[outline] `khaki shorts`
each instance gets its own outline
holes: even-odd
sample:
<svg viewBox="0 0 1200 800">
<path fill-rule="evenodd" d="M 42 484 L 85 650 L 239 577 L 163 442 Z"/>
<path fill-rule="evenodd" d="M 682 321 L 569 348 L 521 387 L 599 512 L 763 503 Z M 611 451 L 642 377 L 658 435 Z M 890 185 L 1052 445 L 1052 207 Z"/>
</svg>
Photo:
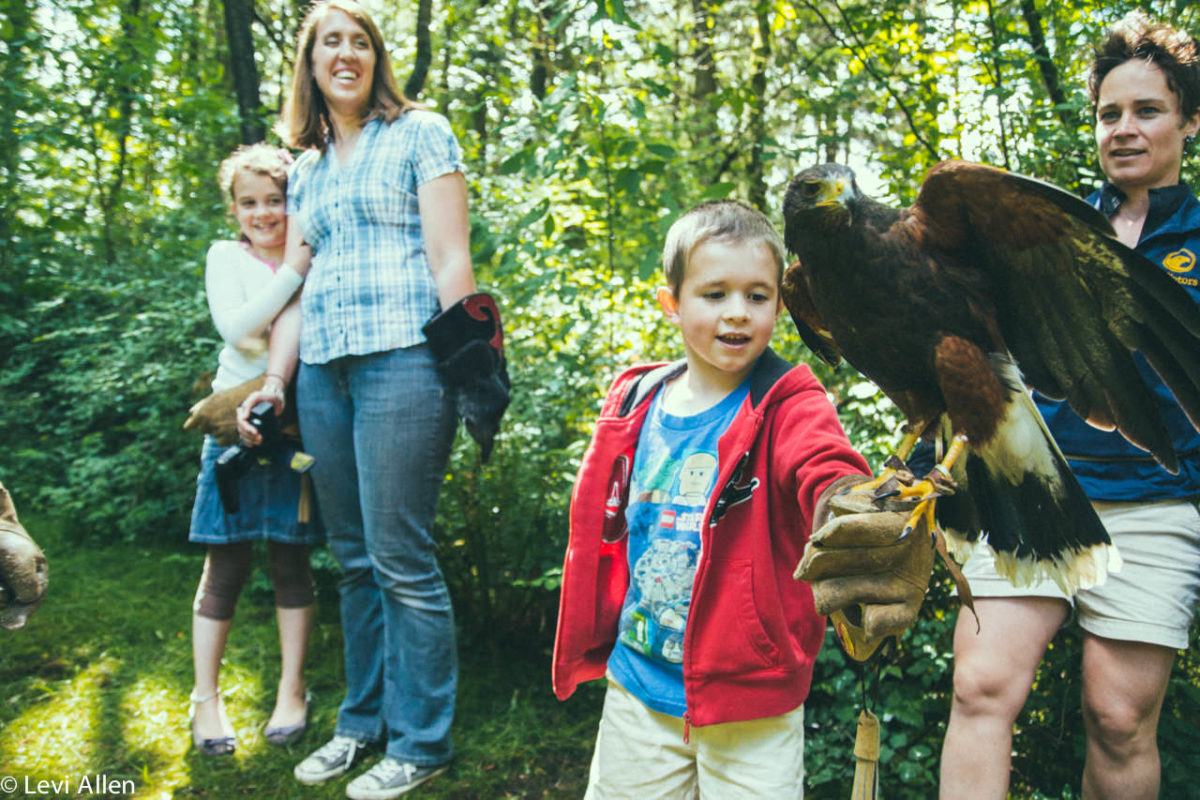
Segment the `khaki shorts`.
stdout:
<svg viewBox="0 0 1200 800">
<path fill-rule="evenodd" d="M 683 741 L 683 719 L 650 710 L 610 676 L 584 800 L 695 800 L 787 799 L 803 797 L 803 706 L 776 717 L 690 728 L 688 744 Z"/>
<path fill-rule="evenodd" d="M 1105 638 L 1158 645 L 1174 649 L 1185 649 L 1200 587 L 1200 511 L 1192 500 L 1170 500 L 1139 503 L 1098 501 L 1093 504 L 1121 556 L 1124 565 L 1119 573 L 1111 573 L 1103 586 L 1081 591 L 1073 599 L 1079 625 L 1086 631 Z M 963 568 L 975 597 L 1045 597 L 1071 600 L 1048 578 L 1026 587 L 1015 587 L 996 572 L 991 549 L 977 546 Z"/>
</svg>

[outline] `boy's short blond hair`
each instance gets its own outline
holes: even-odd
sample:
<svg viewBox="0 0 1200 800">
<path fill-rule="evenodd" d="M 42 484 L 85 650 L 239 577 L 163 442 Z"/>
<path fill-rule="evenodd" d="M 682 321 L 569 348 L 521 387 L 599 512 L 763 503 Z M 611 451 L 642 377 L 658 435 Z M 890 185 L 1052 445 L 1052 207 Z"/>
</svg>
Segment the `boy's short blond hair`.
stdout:
<svg viewBox="0 0 1200 800">
<path fill-rule="evenodd" d="M 715 200 L 701 203 L 687 212 L 673 223 L 667 234 L 662 257 L 663 272 L 671 292 L 677 294 L 685 276 L 686 266 L 696 248 L 709 241 L 740 244 L 747 243 L 759 243 L 766 245 L 777 266 L 777 281 L 781 281 L 785 263 L 784 245 L 778 233 L 763 213 L 742 202 L 734 200 Z"/>
</svg>

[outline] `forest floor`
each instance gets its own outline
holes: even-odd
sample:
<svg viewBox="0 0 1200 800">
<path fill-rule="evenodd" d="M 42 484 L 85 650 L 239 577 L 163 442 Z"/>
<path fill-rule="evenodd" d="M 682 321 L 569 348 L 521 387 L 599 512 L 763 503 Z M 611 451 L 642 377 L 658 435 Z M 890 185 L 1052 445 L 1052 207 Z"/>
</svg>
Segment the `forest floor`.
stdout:
<svg viewBox="0 0 1200 800">
<path fill-rule="evenodd" d="M 260 732 L 271 708 L 279 666 L 273 604 L 261 574 L 241 597 L 221 677 L 227 709 L 238 734 L 237 752 L 232 758 L 205 758 L 191 748 L 187 700 L 192 684 L 190 640 L 191 602 L 202 565 L 202 550 L 182 554 L 176 548 L 111 543 L 101 548 L 74 545 L 60 525 L 25 517 L 50 560 L 50 588 L 45 602 L 23 630 L 0 635 L 0 797 L 24 797 L 41 788 L 43 796 L 79 796 L 107 784 L 106 796 L 118 796 L 130 786 L 143 798 L 343 798 L 345 779 L 319 787 L 302 787 L 291 777 L 294 764 L 331 736 L 342 691 L 341 640 L 334 590 L 322 585 L 306 674 L 313 697 L 309 729 L 303 740 L 283 750 L 268 745 Z M 458 710 L 454 730 L 457 755 L 448 773 L 413 792 L 413 798 L 513 798 L 582 797 L 603 691 L 602 685 L 585 685 L 569 703 L 558 703 L 551 694 L 547 653 L 473 653 L 469 643 L 460 642 L 461 664 Z"/>
</svg>

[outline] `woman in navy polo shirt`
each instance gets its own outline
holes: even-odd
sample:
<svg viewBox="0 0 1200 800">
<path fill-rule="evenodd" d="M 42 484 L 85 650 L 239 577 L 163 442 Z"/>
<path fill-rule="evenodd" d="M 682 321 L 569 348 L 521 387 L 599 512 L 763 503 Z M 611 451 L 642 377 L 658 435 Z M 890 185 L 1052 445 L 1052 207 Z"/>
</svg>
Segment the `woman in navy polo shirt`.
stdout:
<svg viewBox="0 0 1200 800">
<path fill-rule="evenodd" d="M 976 550 L 964 567 L 974 592 L 981 625 L 978 635 L 972 615 L 960 615 L 955 633 L 954 699 L 941 762 L 942 797 L 1005 798 L 1011 764 L 1012 730 L 1045 649 L 1074 606 L 1083 635 L 1083 707 L 1087 744 L 1082 786 L 1084 797 L 1155 798 L 1161 778 L 1155 731 L 1176 650 L 1186 648 L 1200 583 L 1200 438 L 1162 382 L 1139 356 L 1139 367 L 1156 394 L 1182 467 L 1174 476 L 1116 433 L 1091 428 L 1064 403 L 1036 397 L 1048 426 L 1116 544 L 1125 566 L 1099 587 L 1067 597 L 1050 581 L 1019 589 L 998 576 L 986 548 Z M 1180 180 L 1182 160 L 1200 130 L 1200 40 L 1135 13 L 1117 25 L 1096 52 L 1089 80 L 1100 164 L 1108 180 L 1089 200 L 1109 218 L 1120 240 L 1163 266 L 1199 304 L 1200 202 Z"/>
</svg>

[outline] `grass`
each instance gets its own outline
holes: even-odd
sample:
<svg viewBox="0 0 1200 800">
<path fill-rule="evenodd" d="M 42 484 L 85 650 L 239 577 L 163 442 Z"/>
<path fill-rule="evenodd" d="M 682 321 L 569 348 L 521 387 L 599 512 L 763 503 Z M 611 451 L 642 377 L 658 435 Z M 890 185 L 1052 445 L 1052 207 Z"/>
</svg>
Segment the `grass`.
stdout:
<svg viewBox="0 0 1200 800">
<path fill-rule="evenodd" d="M 224 760 L 199 757 L 190 746 L 186 701 L 192 685 L 190 645 L 191 601 L 203 562 L 200 548 L 165 545 L 78 545 L 59 524 L 27 515 L 23 519 L 48 553 L 51 577 L 49 598 L 23 631 L 0 632 L 0 797 L 26 797 L 25 792 L 7 793 L 3 778 L 72 782 L 63 796 L 76 796 L 83 775 L 133 781 L 138 798 L 342 798 L 345 779 L 320 787 L 301 787 L 291 776 L 293 765 L 332 733 L 342 689 L 341 638 L 333 586 L 319 585 L 319 610 L 306 673 L 314 698 L 309 734 L 286 751 L 268 746 L 261 735 L 278 677 L 278 646 L 271 598 L 258 575 L 239 603 L 222 676 L 228 711 L 239 735 L 237 755 Z M 557 703 L 549 689 L 549 658 L 543 633 L 534 645 L 482 646 L 460 639 L 460 692 L 454 733 L 457 755 L 449 772 L 412 793 L 414 799 L 569 798 L 582 796 L 603 693 L 600 683 L 585 685 L 568 703 Z M 928 619 L 908 634 L 907 674 L 894 665 L 885 686 L 886 736 L 891 751 L 881 773 L 885 794 L 897 797 L 932 797 L 948 689 L 949 627 Z M 1021 723 L 1013 797 L 1075 797 L 1082 763 L 1082 724 L 1078 710 L 1078 636 L 1068 636 L 1055 645 L 1042 669 L 1046 687 L 1036 689 Z M 828 641 L 807 707 L 806 764 L 811 798 L 838 798 L 848 793 L 857 688 L 845 660 Z M 1200 760 L 1195 721 L 1200 702 L 1200 622 L 1192 630 L 1192 650 L 1176 661 L 1159 734 L 1163 757 L 1163 798 L 1190 797 Z M 923 767 L 907 777 L 910 765 Z"/>
<path fill-rule="evenodd" d="M 240 739 L 233 758 L 213 759 L 197 755 L 190 745 L 187 700 L 191 687 L 190 625 L 192 596 L 202 567 L 202 551 L 140 545 L 74 546 L 60 525 L 30 516 L 24 520 L 47 553 L 52 574 L 48 598 L 23 631 L 0 633 L 0 776 L 16 777 L 20 783 L 69 779 L 71 789 L 57 796 L 74 796 L 84 776 L 105 775 L 109 781 L 133 780 L 138 798 L 343 798 L 345 780 L 319 787 L 301 787 L 290 775 L 293 765 L 332 733 L 342 689 L 340 630 L 332 590 L 322 586 L 306 674 L 314 697 L 309 733 L 286 751 L 269 746 L 261 736 L 278 676 L 278 645 L 270 594 L 248 590 L 239 605 L 221 678 L 228 711 Z M 457 756 L 449 772 L 412 793 L 415 798 L 581 797 L 603 695 L 600 686 L 586 686 L 568 703 L 558 703 L 549 691 L 549 654 L 521 652 L 481 653 L 460 641 L 462 659 L 458 710 L 454 732 Z"/>
</svg>

